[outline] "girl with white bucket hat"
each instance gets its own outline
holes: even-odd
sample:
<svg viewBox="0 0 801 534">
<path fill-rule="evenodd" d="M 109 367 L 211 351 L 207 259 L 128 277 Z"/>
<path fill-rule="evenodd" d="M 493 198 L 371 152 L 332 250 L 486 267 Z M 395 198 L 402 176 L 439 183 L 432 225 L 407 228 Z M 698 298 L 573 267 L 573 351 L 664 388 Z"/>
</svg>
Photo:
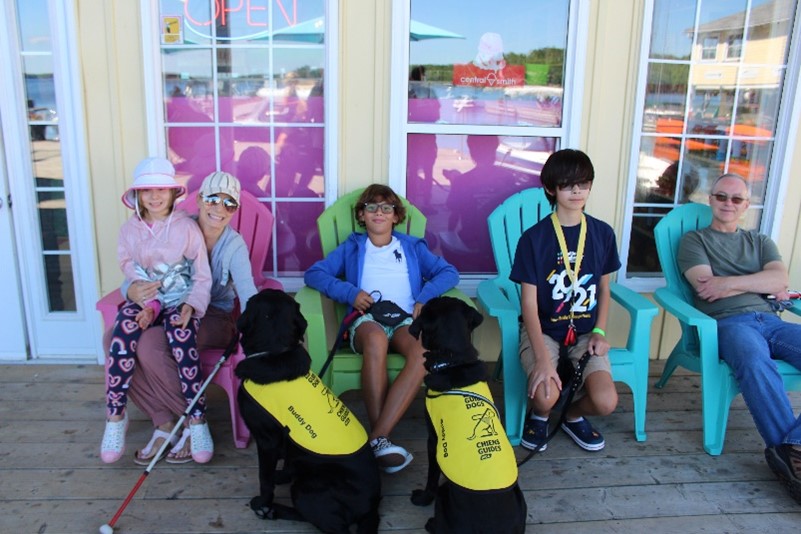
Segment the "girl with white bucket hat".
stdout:
<svg viewBox="0 0 801 534">
<path fill-rule="evenodd" d="M 118 313 L 111 337 L 110 348 L 106 362 L 107 372 L 106 402 L 107 406 L 106 426 L 101 446 L 101 459 L 107 463 L 116 462 L 124 453 L 127 424 L 127 391 L 135 369 L 137 343 L 143 331 L 151 325 L 161 325 L 167 334 L 172 354 L 177 364 L 182 391 L 188 406 L 202 385 L 199 357 L 196 344 L 198 321 L 205 313 L 210 298 L 211 274 L 203 235 L 194 220 L 181 210 L 174 210 L 176 198 L 185 193 L 185 187 L 175 181 L 175 169 L 167 159 L 152 156 L 140 162 L 134 172 L 134 182 L 122 197 L 123 203 L 135 212 L 121 227 L 118 244 L 118 261 L 127 280 L 160 281 L 160 287 L 156 298 L 147 302 L 134 302 L 127 299 Z M 192 459 L 200 463 L 208 462 L 213 454 L 213 444 L 205 417 L 205 398 L 200 398 L 191 415 L 189 428 L 184 430 L 180 444 L 191 438 Z"/>
</svg>

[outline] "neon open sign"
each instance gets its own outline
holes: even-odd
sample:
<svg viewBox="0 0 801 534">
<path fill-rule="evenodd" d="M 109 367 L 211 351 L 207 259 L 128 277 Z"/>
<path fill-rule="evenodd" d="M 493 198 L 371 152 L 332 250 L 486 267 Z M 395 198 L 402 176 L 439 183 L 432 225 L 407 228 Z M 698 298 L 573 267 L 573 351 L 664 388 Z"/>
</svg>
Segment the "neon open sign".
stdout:
<svg viewBox="0 0 801 534">
<path fill-rule="evenodd" d="M 184 16 L 190 31 L 208 38 L 192 27 L 209 27 L 214 21 L 220 28 L 228 25 L 230 19 L 233 14 L 243 14 L 246 26 L 260 29 L 251 35 L 240 35 L 234 39 L 245 39 L 263 35 L 268 24 L 268 0 L 183 0 L 184 8 Z M 290 27 L 297 25 L 297 0 L 292 0 L 291 15 L 287 10 L 283 0 L 274 0 L 278 11 Z"/>
</svg>

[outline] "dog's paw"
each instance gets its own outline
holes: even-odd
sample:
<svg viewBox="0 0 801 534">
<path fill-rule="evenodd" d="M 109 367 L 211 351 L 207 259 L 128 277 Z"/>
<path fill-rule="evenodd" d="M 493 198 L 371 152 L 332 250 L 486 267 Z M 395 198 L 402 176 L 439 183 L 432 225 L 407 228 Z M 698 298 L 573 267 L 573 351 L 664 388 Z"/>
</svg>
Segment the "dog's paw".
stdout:
<svg viewBox="0 0 801 534">
<path fill-rule="evenodd" d="M 264 520 L 271 519 L 269 520 L 275 519 L 275 511 L 270 505 L 266 503 L 264 498 L 260 496 L 256 496 L 251 499 L 250 503 L 250 507 L 259 518 Z"/>
<path fill-rule="evenodd" d="M 293 476 L 291 472 L 287 469 L 283 469 L 275 472 L 274 481 L 276 485 L 283 485 L 292 482 Z"/>
<path fill-rule="evenodd" d="M 414 505 L 419 506 L 426 506 L 432 503 L 435 498 L 435 494 L 426 490 L 413 490 L 411 497 L 411 501 Z"/>
</svg>

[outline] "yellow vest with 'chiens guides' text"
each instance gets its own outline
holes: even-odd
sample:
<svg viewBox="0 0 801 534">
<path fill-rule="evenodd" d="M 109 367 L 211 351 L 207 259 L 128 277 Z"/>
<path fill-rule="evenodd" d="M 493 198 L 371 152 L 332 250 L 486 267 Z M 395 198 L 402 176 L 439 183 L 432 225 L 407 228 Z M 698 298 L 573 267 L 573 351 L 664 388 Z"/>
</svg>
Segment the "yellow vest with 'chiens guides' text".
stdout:
<svg viewBox="0 0 801 534">
<path fill-rule="evenodd" d="M 518 471 L 514 452 L 494 406 L 471 394 L 476 394 L 492 402 L 492 397 L 486 382 L 479 382 L 470 386 L 453 390 L 447 393 L 430 391 L 426 399 L 426 406 L 437 436 L 437 459 L 442 471 L 451 481 L 464 488 L 479 491 L 503 489 L 510 487 L 517 481 Z"/>
</svg>

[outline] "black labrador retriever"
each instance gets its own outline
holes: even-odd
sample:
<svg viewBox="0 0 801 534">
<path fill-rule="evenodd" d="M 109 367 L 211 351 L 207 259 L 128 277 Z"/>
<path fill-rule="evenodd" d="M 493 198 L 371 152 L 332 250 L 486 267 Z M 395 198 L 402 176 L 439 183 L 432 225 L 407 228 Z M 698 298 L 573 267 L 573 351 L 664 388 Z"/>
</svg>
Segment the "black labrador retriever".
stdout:
<svg viewBox="0 0 801 534">
<path fill-rule="evenodd" d="M 242 416 L 257 443 L 259 467 L 260 495 L 251 500 L 250 506 L 261 519 L 290 519 L 310 522 L 323 532 L 346 533 L 355 524 L 358 532 L 377 532 L 379 522 L 378 507 L 381 495 L 379 467 L 368 443 L 366 431 L 359 421 L 310 369 L 311 358 L 301 344 L 307 324 L 296 301 L 282 291 L 266 289 L 251 298 L 237 324 L 242 335 L 241 343 L 247 358 L 238 364 L 236 373 L 243 381 L 238 393 L 238 401 Z M 291 481 L 292 507 L 273 502 L 275 485 Z M 276 470 L 279 458 L 285 459 L 283 471 Z"/>
<path fill-rule="evenodd" d="M 410 327 L 410 333 L 421 340 L 425 349 L 426 385 L 426 409 L 428 432 L 428 474 L 425 489 L 413 491 L 411 499 L 415 505 L 426 506 L 436 499 L 434 515 L 426 524 L 426 531 L 434 533 L 521 533 L 525 532 L 527 506 L 517 481 L 518 473 L 515 455 L 501 422 L 486 381 L 486 369 L 470 339 L 471 332 L 483 321 L 482 315 L 461 300 L 449 297 L 439 297 L 428 301 Z M 439 484 L 441 473 L 445 480 Z"/>
</svg>

